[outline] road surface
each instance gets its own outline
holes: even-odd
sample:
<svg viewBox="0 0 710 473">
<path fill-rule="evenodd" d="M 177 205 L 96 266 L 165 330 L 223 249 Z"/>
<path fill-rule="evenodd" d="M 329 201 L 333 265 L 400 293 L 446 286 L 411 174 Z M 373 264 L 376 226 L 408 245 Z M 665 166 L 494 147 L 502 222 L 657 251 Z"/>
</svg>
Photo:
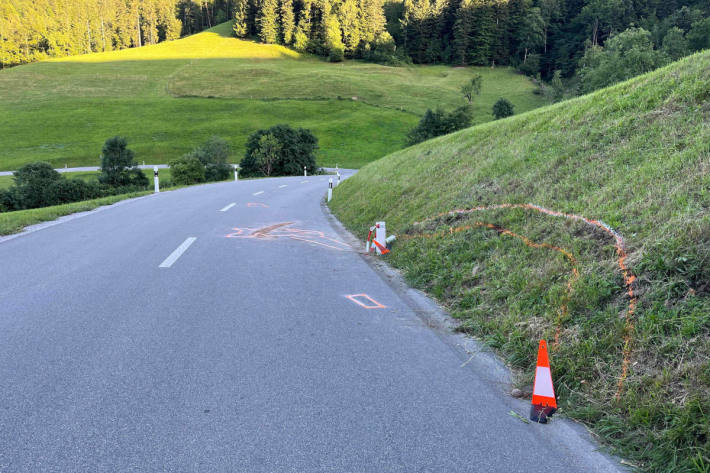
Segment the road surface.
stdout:
<svg viewBox="0 0 710 473">
<path fill-rule="evenodd" d="M 615 462 L 599 453 L 583 431 L 558 418 L 549 425 L 527 424 L 509 414 L 511 410 L 527 415 L 527 404 L 505 395 L 510 387 L 484 356 L 463 352 L 455 336 L 432 327 L 402 290 L 385 282 L 320 207 L 329 176 L 227 182 L 188 188 L 133 200 L 0 242 L 0 472 L 153 472 L 447 472 L 616 472 Z"/>
</svg>

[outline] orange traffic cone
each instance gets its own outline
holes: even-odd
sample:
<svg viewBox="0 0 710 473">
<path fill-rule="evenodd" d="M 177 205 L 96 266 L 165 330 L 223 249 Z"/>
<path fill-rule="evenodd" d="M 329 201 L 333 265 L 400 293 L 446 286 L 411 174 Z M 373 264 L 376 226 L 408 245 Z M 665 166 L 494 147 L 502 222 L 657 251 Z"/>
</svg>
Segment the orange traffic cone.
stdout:
<svg viewBox="0 0 710 473">
<path fill-rule="evenodd" d="M 539 423 L 547 423 L 547 418 L 555 413 L 557 407 L 550 368 L 546 341 L 542 339 L 539 343 L 537 364 L 532 399 L 532 404 L 530 414 L 530 419 Z"/>
</svg>

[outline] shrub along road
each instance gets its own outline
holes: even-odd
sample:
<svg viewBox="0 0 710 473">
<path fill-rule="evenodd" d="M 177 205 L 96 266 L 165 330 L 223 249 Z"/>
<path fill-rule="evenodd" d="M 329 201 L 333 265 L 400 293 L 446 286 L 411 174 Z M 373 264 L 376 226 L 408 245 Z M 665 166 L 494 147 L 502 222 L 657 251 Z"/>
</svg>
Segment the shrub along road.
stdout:
<svg viewBox="0 0 710 473">
<path fill-rule="evenodd" d="M 601 455 L 579 430 L 557 417 L 550 425 L 527 424 L 509 414 L 511 409 L 525 415 L 527 404 L 504 395 L 509 387 L 480 355 L 470 356 L 459 348 L 453 335 L 429 327 L 399 290 L 387 285 L 332 225 L 320 206 L 330 175 L 230 182 L 193 187 L 132 201 L 0 243 L 0 380 L 0 469 L 4 471 L 114 471 L 445 472 L 600 472 L 615 471 L 614 462 Z M 367 294 L 354 301 L 345 296 Z"/>
</svg>

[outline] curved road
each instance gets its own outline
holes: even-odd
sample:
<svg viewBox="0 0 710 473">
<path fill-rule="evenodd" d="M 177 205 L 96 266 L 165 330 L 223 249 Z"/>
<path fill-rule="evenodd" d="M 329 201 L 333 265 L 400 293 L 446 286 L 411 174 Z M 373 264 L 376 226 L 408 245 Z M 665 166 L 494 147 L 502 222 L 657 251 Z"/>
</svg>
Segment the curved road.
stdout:
<svg viewBox="0 0 710 473">
<path fill-rule="evenodd" d="M 239 181 L 193 187 L 130 201 L 0 242 L 0 472 L 295 472 L 616 472 L 615 462 L 598 453 L 582 431 L 557 418 L 547 426 L 525 423 L 509 414 L 511 409 L 527 415 L 527 404 L 504 395 L 509 388 L 482 358 L 465 354 L 445 331 L 432 329 L 402 292 L 392 287 L 348 243 L 348 238 L 333 225 L 320 206 L 328 176 Z"/>
</svg>

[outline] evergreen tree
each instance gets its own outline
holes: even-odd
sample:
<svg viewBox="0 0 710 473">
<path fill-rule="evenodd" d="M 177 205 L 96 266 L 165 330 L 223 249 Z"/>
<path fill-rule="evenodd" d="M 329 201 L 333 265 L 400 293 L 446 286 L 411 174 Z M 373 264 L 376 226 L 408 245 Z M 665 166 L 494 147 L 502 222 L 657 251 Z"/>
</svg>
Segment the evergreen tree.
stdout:
<svg viewBox="0 0 710 473">
<path fill-rule="evenodd" d="M 343 0 L 338 10 L 338 17 L 344 41 L 345 51 L 350 55 L 354 54 L 360 43 L 363 30 L 363 23 L 366 19 L 364 13 L 360 9 L 357 0 Z"/>
<path fill-rule="evenodd" d="M 336 12 L 331 10 L 327 14 L 325 22 L 325 46 L 327 49 L 329 56 L 329 60 L 332 62 L 338 62 L 343 60 L 344 56 L 345 46 L 342 40 L 342 34 L 340 24 L 338 20 Z"/>
<path fill-rule="evenodd" d="M 360 25 L 361 31 L 360 36 L 362 41 L 369 44 L 373 43 L 380 35 L 386 31 L 386 21 L 384 5 L 384 0 L 360 0 Z"/>
<path fill-rule="evenodd" d="M 281 17 L 281 27 L 283 44 L 289 45 L 293 42 L 293 38 L 295 29 L 295 17 L 293 7 L 293 0 L 282 0 L 280 9 Z"/>
<path fill-rule="evenodd" d="M 530 9 L 523 18 L 518 34 L 518 40 L 523 53 L 523 64 L 525 64 L 527 60 L 529 52 L 543 43 L 544 22 L 539 8 L 535 7 Z"/>
<path fill-rule="evenodd" d="M 453 53 L 451 58 L 452 62 L 456 64 L 465 65 L 469 63 L 469 59 L 470 37 L 472 29 L 471 0 L 463 0 L 460 5 L 456 13 L 456 20 L 454 25 L 453 38 Z"/>
<path fill-rule="evenodd" d="M 247 36 L 249 32 L 247 21 L 247 6 L 248 8 L 247 0 L 235 0 L 234 11 L 233 10 L 234 22 L 234 30 L 235 36 L 239 38 L 243 38 Z"/>
<path fill-rule="evenodd" d="M 277 6 L 277 0 L 260 0 L 259 5 L 259 9 L 257 19 L 258 31 L 258 35 L 261 41 L 268 44 L 278 43 L 279 35 Z"/>
</svg>

